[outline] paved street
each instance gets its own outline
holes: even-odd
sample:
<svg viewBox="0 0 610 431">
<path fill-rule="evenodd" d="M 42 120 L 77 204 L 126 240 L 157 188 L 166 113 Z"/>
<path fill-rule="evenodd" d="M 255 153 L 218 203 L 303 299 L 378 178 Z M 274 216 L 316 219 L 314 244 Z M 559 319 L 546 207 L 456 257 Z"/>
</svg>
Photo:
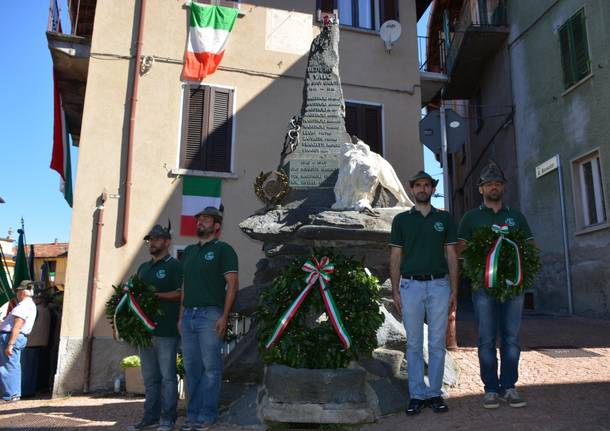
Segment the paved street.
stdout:
<svg viewBox="0 0 610 431">
<path fill-rule="evenodd" d="M 458 333 L 461 347 L 452 353 L 461 367 L 461 376 L 459 386 L 450 390 L 450 412 L 439 416 L 427 409 L 420 416 L 413 418 L 401 414 L 383 418 L 376 424 L 365 426 L 362 430 L 383 430 L 414 429 L 419 431 L 438 430 L 559 430 L 610 430 L 610 409 L 607 404 L 610 393 L 610 322 L 579 318 L 553 318 L 542 316 L 526 316 L 523 325 L 523 350 L 520 371 L 519 389 L 529 405 L 522 409 L 512 409 L 505 405 L 494 411 L 484 410 L 481 406 L 481 386 L 479 381 L 473 322 L 469 319 L 459 321 Z M 0 430 L 86 429 L 91 430 L 121 430 L 138 419 L 142 408 L 142 398 L 126 397 L 118 398 L 99 395 L 87 397 L 75 397 L 53 400 L 48 399 L 26 400 L 11 404 L 0 405 Z M 237 429 L 229 426 L 216 426 L 217 430 Z"/>
</svg>

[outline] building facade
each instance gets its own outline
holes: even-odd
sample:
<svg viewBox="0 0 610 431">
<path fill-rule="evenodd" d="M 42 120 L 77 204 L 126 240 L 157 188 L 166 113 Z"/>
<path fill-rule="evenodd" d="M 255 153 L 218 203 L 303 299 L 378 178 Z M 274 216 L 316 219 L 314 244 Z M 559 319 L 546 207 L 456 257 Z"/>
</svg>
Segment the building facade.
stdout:
<svg viewBox="0 0 610 431">
<path fill-rule="evenodd" d="M 71 3 L 70 15 L 75 29 L 71 35 L 61 35 L 52 27 L 47 35 L 72 136 L 79 148 L 58 370 L 54 393 L 109 388 L 118 369 L 118 362 L 130 349 L 112 339 L 111 324 L 104 318 L 104 304 L 115 285 L 127 279 L 148 256 L 142 238 L 154 224 L 172 222 L 174 255 L 197 238 L 179 235 L 183 200 L 182 181 L 185 176 L 221 178 L 221 200 L 225 209 L 222 238 L 234 246 L 240 258 L 240 285 L 249 286 L 261 255 L 260 244 L 240 233 L 238 223 L 263 206 L 252 190 L 257 174 L 276 169 L 288 121 L 300 111 L 306 62 L 311 41 L 319 33 L 321 16 L 337 10 L 342 19 L 340 49 L 340 70 L 344 95 L 352 123 L 361 128 L 350 132 L 370 136 L 370 146 L 378 149 L 393 165 L 403 182 L 424 164 L 417 129 L 421 101 L 415 23 L 429 1 L 371 0 L 369 9 L 356 7 L 358 2 L 299 0 L 288 2 L 277 0 L 221 3 L 239 8 L 239 16 L 233 29 L 219 70 L 200 83 L 182 82 L 180 76 L 188 29 L 187 8 L 181 1 L 151 1 L 99 2 L 84 0 Z M 402 22 L 402 36 L 388 55 L 379 36 L 380 24 L 391 17 Z M 193 164 L 188 159 L 190 137 L 214 145 Z"/>
<path fill-rule="evenodd" d="M 481 167 L 491 158 L 503 168 L 508 179 L 506 204 L 520 207 L 529 220 L 542 254 L 542 269 L 534 290 L 527 294 L 526 306 L 542 312 L 569 313 L 610 319 L 608 268 L 608 256 L 610 233 L 607 214 L 608 169 L 610 145 L 605 138 L 609 130 L 601 105 L 610 91 L 608 69 L 610 36 L 604 26 L 610 15 L 610 3 L 582 0 L 548 0 L 533 2 L 521 0 L 436 0 L 430 20 L 428 49 L 446 45 L 445 54 L 437 56 L 437 65 L 445 70 L 450 81 L 445 90 L 446 103 L 459 103 L 466 107 L 469 126 L 468 138 L 461 149 L 450 158 L 453 187 L 453 207 L 457 217 L 481 202 L 476 182 Z M 558 175 L 562 175 L 567 249 L 564 244 L 562 206 Z M 550 172 L 541 175 L 541 165 L 550 160 Z M 560 161 L 560 169 L 554 169 L 556 159 Z"/>
</svg>

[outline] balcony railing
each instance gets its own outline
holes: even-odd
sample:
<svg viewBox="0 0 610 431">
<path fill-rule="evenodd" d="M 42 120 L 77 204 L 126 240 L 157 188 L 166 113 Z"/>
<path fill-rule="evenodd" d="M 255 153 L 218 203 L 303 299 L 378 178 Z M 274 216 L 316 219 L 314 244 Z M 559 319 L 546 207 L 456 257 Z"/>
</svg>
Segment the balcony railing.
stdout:
<svg viewBox="0 0 610 431">
<path fill-rule="evenodd" d="M 482 29 L 485 27 L 503 27 L 507 25 L 507 15 L 506 0 L 465 0 L 458 20 L 454 28 L 454 34 L 447 55 L 446 63 L 448 74 L 451 74 L 452 69 L 460 49 L 466 33 L 470 30 L 475 29 Z"/>
<path fill-rule="evenodd" d="M 418 36 L 418 49 L 419 71 L 441 72 L 444 71 L 444 64 L 446 55 L 444 41 L 441 39 L 424 36 Z"/>
</svg>

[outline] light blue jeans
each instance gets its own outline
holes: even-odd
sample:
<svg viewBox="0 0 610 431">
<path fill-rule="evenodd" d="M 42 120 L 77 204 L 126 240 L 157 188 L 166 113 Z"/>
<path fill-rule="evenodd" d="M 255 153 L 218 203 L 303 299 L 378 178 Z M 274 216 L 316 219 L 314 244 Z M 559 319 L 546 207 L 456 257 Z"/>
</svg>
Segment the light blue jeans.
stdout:
<svg viewBox="0 0 610 431">
<path fill-rule="evenodd" d="M 144 415 L 143 420 L 147 422 L 156 422 L 160 420 L 160 424 L 170 426 L 174 424 L 177 418 L 176 409 L 178 396 L 177 389 L 177 382 L 176 359 L 179 337 L 152 337 L 153 346 L 140 349 L 141 369 L 145 387 Z"/>
<path fill-rule="evenodd" d="M 502 302 L 487 294 L 483 288 L 479 288 L 472 295 L 478 329 L 478 353 L 481 377 L 485 392 L 493 392 L 500 393 L 504 390 L 514 388 L 518 378 L 518 369 L 520 354 L 519 334 L 521 325 L 524 295 L 520 295 Z M 498 332 L 500 339 L 500 356 L 501 362 L 499 378 L 498 376 L 498 364 L 496 350 L 496 343 Z"/>
<path fill-rule="evenodd" d="M 223 340 L 216 335 L 215 327 L 216 321 L 221 317 L 223 310 L 218 307 L 202 307 L 200 308 L 185 308 L 183 313 L 181 326 L 182 336 L 182 348 L 186 378 L 187 391 L 189 396 L 187 408 L 187 422 L 193 424 L 200 424 L 205 422 L 214 423 L 218 417 L 218 406 L 223 366 L 221 350 L 223 345 Z"/>
<path fill-rule="evenodd" d="M 406 352 L 409 390 L 410 398 L 423 400 L 435 397 L 441 396 L 441 392 L 444 372 L 445 352 L 446 347 L 445 340 L 448 317 L 448 306 L 450 295 L 450 285 L 447 277 L 428 281 L 420 281 L 405 279 L 401 279 L 400 295 L 402 306 L 402 316 L 407 338 L 407 345 Z M 428 365 L 429 387 L 424 383 L 423 332 L 424 319 L 427 315 L 428 327 L 428 345 L 429 361 Z"/>
<path fill-rule="evenodd" d="M 12 356 L 6 356 L 5 351 L 10 337 L 10 333 L 0 333 L 0 387 L 3 400 L 7 401 L 14 397 L 21 397 L 21 370 L 20 361 L 21 353 L 27 343 L 27 338 L 22 334 L 18 335 L 13 348 Z"/>
</svg>

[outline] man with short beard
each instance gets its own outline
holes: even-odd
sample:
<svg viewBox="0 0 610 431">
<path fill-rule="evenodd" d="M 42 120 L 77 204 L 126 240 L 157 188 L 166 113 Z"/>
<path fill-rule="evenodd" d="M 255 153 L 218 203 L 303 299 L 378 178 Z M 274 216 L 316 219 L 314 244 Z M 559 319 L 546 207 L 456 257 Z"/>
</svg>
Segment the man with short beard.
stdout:
<svg viewBox="0 0 610 431">
<path fill-rule="evenodd" d="M 456 225 L 448 212 L 436 209 L 429 203 L 439 181 L 421 170 L 409 182 L 415 198 L 415 205 L 411 210 L 400 213 L 393 219 L 390 241 L 390 275 L 393 293 L 394 304 L 398 313 L 402 315 L 403 322 L 407 335 L 407 346 L 406 350 L 410 401 L 406 411 L 406 415 L 417 415 L 425 405 L 429 405 L 435 413 L 443 413 L 448 411 L 448 407 L 441 395 L 444 371 L 445 351 L 445 340 L 449 307 L 455 309 L 458 284 L 458 278 Z M 428 343 L 429 361 L 428 365 L 429 387 L 424 383 L 423 330 L 425 317 L 428 324 Z"/>
<path fill-rule="evenodd" d="M 212 426 L 218 417 L 218 405 L 223 365 L 221 351 L 229 314 L 234 302 L 238 288 L 238 260 L 234 249 L 228 244 L 217 239 L 223 219 L 222 210 L 214 207 L 207 207 L 195 215 L 199 242 L 186 248 L 183 255 L 184 287 L 182 294 L 182 302 L 180 324 L 188 396 L 187 417 L 181 431 L 204 430 Z"/>
<path fill-rule="evenodd" d="M 169 431 L 173 429 L 177 415 L 176 410 L 178 395 L 177 391 L 176 364 L 176 358 L 179 341 L 179 335 L 177 325 L 179 310 L 180 291 L 182 286 L 182 270 L 181 265 L 176 259 L 169 255 L 169 248 L 171 244 L 171 235 L 169 225 L 166 229 L 156 224 L 144 238 L 147 244 L 151 259 L 140 266 L 137 273 L 144 283 L 155 287 L 161 313 L 155 320 L 156 327 L 152 334 L 152 346 L 140 349 L 141 369 L 145 387 L 144 415 L 139 423 L 128 428 L 129 430 L 156 429 L 160 431 Z"/>
<path fill-rule="evenodd" d="M 519 335 L 524 298 L 523 294 L 501 302 L 486 293 L 484 289 L 477 289 L 472 295 L 478 329 L 478 352 L 481 377 L 485 392 L 483 403 L 484 408 L 494 409 L 499 407 L 499 399 L 508 402 L 511 407 L 523 407 L 527 404 L 519 395 L 515 388 L 518 377 L 518 368 L 520 353 Z M 528 240 L 533 240 L 530 228 L 523 214 L 518 210 L 504 205 L 502 200 L 506 180 L 502 170 L 491 160 L 481 172 L 479 180 L 479 191 L 483 197 L 483 204 L 465 214 L 460 224 L 458 232 L 459 246 L 460 253 L 473 237 L 475 231 L 482 226 L 505 225 L 511 230 L 520 229 Z M 496 351 L 496 338 L 499 328 L 501 366 L 499 378 Z"/>
</svg>

